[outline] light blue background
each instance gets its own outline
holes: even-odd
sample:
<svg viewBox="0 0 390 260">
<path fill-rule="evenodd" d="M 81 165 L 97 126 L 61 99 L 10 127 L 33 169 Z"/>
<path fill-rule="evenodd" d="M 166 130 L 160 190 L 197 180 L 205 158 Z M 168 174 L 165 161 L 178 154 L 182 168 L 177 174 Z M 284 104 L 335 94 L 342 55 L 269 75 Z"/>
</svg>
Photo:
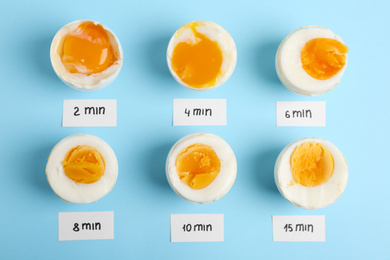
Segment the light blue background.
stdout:
<svg viewBox="0 0 390 260">
<path fill-rule="evenodd" d="M 0 12 L 1 127 L 0 174 L 0 259 L 133 259 L 390 259 L 389 130 L 390 17 L 390 1 L 323 1 L 315 4 L 311 1 L 93 1 L 69 1 L 10 1 L 3 3 Z M 349 166 L 349 181 L 345 191 L 338 201 L 324 209 L 306 210 L 293 206 L 278 193 L 273 178 L 273 167 L 277 156 L 284 146 L 297 139 L 309 136 L 316 136 L 332 141 L 344 154 Z M 100 21 L 113 30 L 120 40 L 124 51 L 124 65 L 117 79 L 103 90 L 87 93 L 71 89 L 58 79 L 50 64 L 49 49 L 52 38 L 63 25 L 80 18 Z M 320 25 L 329 28 L 342 37 L 350 49 L 348 66 L 341 82 L 333 91 L 318 97 L 304 97 L 291 92 L 280 83 L 274 70 L 274 58 L 279 42 L 292 31 L 305 25 Z M 228 142 L 236 154 L 238 166 L 237 179 L 229 193 L 218 201 L 207 205 L 196 205 L 182 199 L 171 190 L 165 178 L 165 159 L 170 148 L 179 139 L 187 134 L 204 131 L 219 135 Z M 53 146 L 64 137 L 78 133 L 97 135 L 111 145 L 119 160 L 119 178 L 112 192 L 96 203 L 80 205 L 63 202 L 53 193 L 45 177 L 46 160 Z M 206 92 L 195 92 L 182 87 L 171 76 L 166 65 L 165 54 L 169 39 L 180 26 L 194 20 L 210 20 L 223 26 L 233 37 L 237 46 L 238 62 L 232 77 L 220 88 Z M 58 212 L 74 212 L 95 211 L 115 211 L 115 240 L 58 242 Z M 222 213 L 225 217 L 225 243 L 171 243 L 169 216 L 181 213 Z M 117 99 L 118 126 L 113 128 L 61 128 L 63 99 Z M 174 98 L 227 98 L 228 125 L 216 127 L 172 127 L 172 104 Z M 326 243 L 284 243 L 272 241 L 272 215 L 326 215 Z M 327 127 L 276 127 L 276 101 L 302 101 L 327 101 Z"/>
</svg>

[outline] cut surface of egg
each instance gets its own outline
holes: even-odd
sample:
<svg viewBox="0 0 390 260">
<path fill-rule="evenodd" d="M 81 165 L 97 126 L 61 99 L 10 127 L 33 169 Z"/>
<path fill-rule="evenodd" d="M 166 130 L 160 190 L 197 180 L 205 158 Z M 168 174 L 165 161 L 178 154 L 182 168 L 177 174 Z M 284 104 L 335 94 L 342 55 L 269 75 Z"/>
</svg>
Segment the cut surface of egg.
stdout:
<svg viewBox="0 0 390 260">
<path fill-rule="evenodd" d="M 348 178 L 348 168 L 344 157 L 337 147 L 328 141 L 319 138 L 312 137 L 308 138 L 303 138 L 296 141 L 285 147 L 278 157 L 275 166 L 275 182 L 281 194 L 293 204 L 303 208 L 312 209 L 321 208 L 329 205 L 338 199 L 343 192 L 346 186 Z"/>
<path fill-rule="evenodd" d="M 49 156 L 46 168 L 46 173 L 49 184 L 55 193 L 61 198 L 66 201 L 76 203 L 86 203 L 95 202 L 110 192 L 114 186 L 118 175 L 118 164 L 115 154 L 109 145 L 99 138 L 91 135 L 81 134 L 77 134 L 68 137 L 59 142 L 52 150 Z"/>
<path fill-rule="evenodd" d="M 207 133 L 195 133 L 182 138 L 173 146 L 168 155 L 166 165 L 166 173 L 169 184 L 176 193 L 183 198 L 191 202 L 203 204 L 209 203 L 219 199 L 229 191 L 235 181 L 237 170 L 236 160 L 233 152 L 229 145 L 222 139 L 215 135 Z"/>
<path fill-rule="evenodd" d="M 52 65 L 58 77 L 68 85 L 76 89 L 88 91 L 101 89 L 111 83 L 118 75 L 123 62 L 123 52 L 119 41 L 112 31 L 103 25 L 97 22 L 84 20 L 75 21 L 66 25 L 57 32 L 52 42 L 50 54 Z"/>
<path fill-rule="evenodd" d="M 232 38 L 228 32 L 220 26 L 214 23 L 207 21 L 194 21 L 183 26 L 177 30 L 170 40 L 167 51 L 167 61 L 169 69 L 174 78 L 182 85 L 190 89 L 197 90 L 209 90 L 217 87 L 221 85 L 230 77 L 234 70 L 237 57 L 236 47 Z"/>
<path fill-rule="evenodd" d="M 348 48 L 339 36 L 335 35 L 332 31 L 326 28 L 317 26 L 308 26 L 297 29 L 285 38 L 280 45 L 277 52 L 275 62 L 276 70 L 280 80 L 288 89 L 299 94 L 306 95 L 321 95 L 331 90 L 339 83 L 347 65 L 347 56 Z"/>
</svg>

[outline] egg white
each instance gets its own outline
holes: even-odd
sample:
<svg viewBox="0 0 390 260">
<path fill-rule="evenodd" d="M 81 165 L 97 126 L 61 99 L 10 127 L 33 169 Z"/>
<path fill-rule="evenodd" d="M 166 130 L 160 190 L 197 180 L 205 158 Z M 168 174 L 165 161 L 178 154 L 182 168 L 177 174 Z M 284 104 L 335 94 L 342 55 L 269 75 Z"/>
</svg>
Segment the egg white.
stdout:
<svg viewBox="0 0 390 260">
<path fill-rule="evenodd" d="M 177 30 L 170 40 L 167 50 L 167 61 L 170 72 L 177 82 L 183 86 L 193 90 L 201 91 L 210 90 L 218 87 L 228 80 L 234 71 L 237 59 L 237 53 L 236 46 L 233 39 L 225 29 L 219 25 L 208 21 L 195 21 L 199 25 L 195 27 L 198 32 L 206 36 L 211 40 L 217 42 L 222 52 L 223 59 L 219 75 L 218 76 L 215 85 L 211 86 L 207 84 L 199 88 L 192 87 L 180 79 L 172 67 L 172 58 L 173 52 L 177 44 L 181 42 L 185 42 L 195 44 L 199 39 L 197 40 L 189 25 L 195 22 L 188 23 Z"/>
<path fill-rule="evenodd" d="M 67 85 L 75 89 L 85 91 L 93 91 L 101 89 L 113 82 L 120 72 L 123 62 L 123 51 L 119 40 L 111 30 L 102 24 L 94 21 L 91 21 L 95 24 L 100 24 L 108 33 L 113 50 L 119 54 L 118 59 L 107 69 L 99 73 L 92 74 L 88 76 L 81 73 L 70 73 L 63 64 L 60 56 L 63 46 L 65 36 L 74 31 L 82 23 L 88 20 L 77 20 L 66 25 L 59 30 L 53 39 L 50 50 L 50 57 L 53 68 L 58 77 Z"/>
<path fill-rule="evenodd" d="M 281 194 L 294 205 L 304 208 L 311 209 L 321 208 L 329 205 L 336 201 L 346 188 L 348 177 L 348 169 L 346 161 L 343 155 L 337 147 L 328 141 L 326 140 L 314 137 L 309 137 L 300 139 L 286 146 L 279 155 L 276 162 L 274 170 L 275 183 Z M 320 185 L 313 187 L 306 187 L 300 184 L 295 183 L 291 171 L 290 159 L 293 152 L 296 147 L 305 142 L 312 142 L 319 143 L 326 147 L 332 155 L 334 160 L 334 172 L 330 179 L 326 182 Z"/>
<path fill-rule="evenodd" d="M 329 38 L 337 40 L 340 42 L 344 43 L 342 39 L 330 30 L 326 28 L 318 26 L 306 26 L 298 29 L 294 31 L 285 38 L 280 45 L 277 51 L 275 63 L 277 74 L 282 83 L 289 89 L 294 92 L 299 94 L 312 96 L 324 94 L 332 89 L 340 82 L 347 65 L 347 59 L 344 66 L 337 74 L 330 78 L 325 80 L 319 80 L 312 77 L 302 68 L 301 51 L 306 43 L 311 40 L 317 38 Z"/>
<path fill-rule="evenodd" d="M 101 139 L 95 136 L 84 134 L 75 134 L 77 135 L 68 136 L 57 144 L 50 153 L 46 167 L 46 173 L 49 184 L 55 193 L 61 198 L 66 201 L 74 203 L 86 203 L 95 202 L 110 192 L 115 185 L 118 173 L 118 164 L 115 154 L 109 145 Z M 73 181 L 65 175 L 62 163 L 69 150 L 80 145 L 88 145 L 97 149 L 103 157 L 105 164 L 105 171 L 102 177 L 98 181 L 89 184 L 79 183 Z"/>
<path fill-rule="evenodd" d="M 237 170 L 237 165 L 235 156 L 229 145 L 221 138 L 215 135 L 207 133 L 195 133 L 184 137 L 177 142 L 171 149 L 167 157 L 166 166 L 166 176 L 171 187 L 178 195 L 187 200 L 194 203 L 204 204 L 212 202 L 217 200 L 226 194 L 230 189 L 235 181 Z M 176 158 L 181 151 L 187 147 L 196 143 L 205 144 L 213 148 L 219 159 L 221 164 L 220 171 L 214 181 L 204 188 L 199 190 L 192 189 L 181 181 L 176 170 Z"/>
</svg>

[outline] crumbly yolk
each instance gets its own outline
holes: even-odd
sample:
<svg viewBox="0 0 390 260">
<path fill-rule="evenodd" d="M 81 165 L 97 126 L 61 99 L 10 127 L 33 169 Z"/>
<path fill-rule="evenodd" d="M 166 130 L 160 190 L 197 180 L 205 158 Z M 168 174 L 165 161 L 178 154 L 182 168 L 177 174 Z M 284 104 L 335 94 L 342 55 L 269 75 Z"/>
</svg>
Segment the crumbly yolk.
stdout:
<svg viewBox="0 0 390 260">
<path fill-rule="evenodd" d="M 332 77 L 340 71 L 344 66 L 346 62 L 346 54 L 349 48 L 342 43 L 334 39 L 326 38 L 316 38 L 307 42 L 304 46 L 301 52 L 301 56 L 302 66 L 305 71 L 311 76 L 316 79 L 320 80 L 324 80 L 328 79 Z"/>
<path fill-rule="evenodd" d="M 89 75 L 101 72 L 105 70 L 113 64 L 117 59 L 113 50 L 108 33 L 100 24 L 94 24 L 93 22 L 87 21 L 80 24 L 77 29 L 65 36 L 61 58 L 63 64 L 68 71 L 72 73 L 81 73 L 89 76 Z"/>
<path fill-rule="evenodd" d="M 213 41 L 203 34 L 198 32 L 195 28 L 199 25 L 195 22 L 189 25 L 196 39 L 196 43 L 185 42 L 181 42 L 176 45 L 174 49 L 171 62 L 173 70 L 182 81 L 192 87 L 197 88 L 211 87 L 215 84 L 221 68 L 223 58 L 221 49 L 216 41 Z"/>
<path fill-rule="evenodd" d="M 306 142 L 296 147 L 291 156 L 290 161 L 291 170 L 294 181 L 297 183 L 307 187 L 312 187 L 320 185 L 328 181 L 331 177 L 333 173 L 334 169 L 334 160 L 332 155 L 326 147 L 319 143 L 310 142 Z"/>
<path fill-rule="evenodd" d="M 103 176 L 105 169 L 105 163 L 103 158 L 99 151 L 95 148 L 91 146 L 87 145 L 81 145 L 75 147 L 68 151 L 63 162 L 62 163 L 64 171 L 67 177 L 74 181 L 78 183 L 87 183 L 85 184 L 93 183 L 97 181 Z"/>
<path fill-rule="evenodd" d="M 189 146 L 181 151 L 177 157 L 175 163 L 177 172 L 182 182 L 187 185 L 193 189 L 198 190 L 202 189 L 206 187 L 213 182 L 219 173 L 221 164 L 219 159 L 213 148 L 205 144 L 201 144 L 197 143 Z"/>
</svg>

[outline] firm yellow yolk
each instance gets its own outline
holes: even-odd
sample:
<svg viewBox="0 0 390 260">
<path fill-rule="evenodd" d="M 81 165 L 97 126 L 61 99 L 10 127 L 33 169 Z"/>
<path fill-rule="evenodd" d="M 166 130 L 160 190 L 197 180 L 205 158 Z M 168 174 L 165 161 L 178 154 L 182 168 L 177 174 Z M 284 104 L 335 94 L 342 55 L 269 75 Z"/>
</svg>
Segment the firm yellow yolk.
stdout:
<svg viewBox="0 0 390 260">
<path fill-rule="evenodd" d="M 216 41 L 213 41 L 203 34 L 199 33 L 196 29 L 197 23 L 192 23 L 190 27 L 196 39 L 196 43 L 181 42 L 176 45 L 174 49 L 171 62 L 173 70 L 182 81 L 192 87 L 196 88 L 211 87 L 215 84 L 221 68 L 223 58 L 221 49 Z"/>
<path fill-rule="evenodd" d="M 177 172 L 182 182 L 187 185 L 193 189 L 199 190 L 204 188 L 214 181 L 220 171 L 220 161 L 217 155 L 213 149 L 209 146 L 205 144 L 201 144 L 197 143 L 187 147 L 180 152 L 176 159 L 175 163 Z"/>
<path fill-rule="evenodd" d="M 67 70 L 72 73 L 80 73 L 89 75 L 101 72 L 105 70 L 113 64 L 117 60 L 107 32 L 100 24 L 95 24 L 92 22 L 88 21 L 80 24 L 77 29 L 65 36 L 61 58 L 62 62 Z"/>
<path fill-rule="evenodd" d="M 332 155 L 326 147 L 319 143 L 310 142 L 306 142 L 296 147 L 291 156 L 290 161 L 291 171 L 295 182 L 304 186 L 308 187 L 312 187 L 320 185 L 328 181 L 331 177 L 333 173 L 334 169 L 334 160 Z"/>
<path fill-rule="evenodd" d="M 305 71 L 311 76 L 316 79 L 321 80 L 325 80 L 330 78 L 339 72 L 344 66 L 346 62 L 346 54 L 349 48 L 342 43 L 334 39 L 326 38 L 316 38 L 307 42 L 304 46 L 301 52 L 301 56 L 302 66 Z"/>
<path fill-rule="evenodd" d="M 103 158 L 99 151 L 93 147 L 86 145 L 81 145 L 75 147 L 68 151 L 63 162 L 62 163 L 64 171 L 67 177 L 74 181 L 78 183 L 87 183 L 85 184 L 93 183 L 97 181 L 103 176 L 105 169 L 105 163 Z"/>
</svg>

